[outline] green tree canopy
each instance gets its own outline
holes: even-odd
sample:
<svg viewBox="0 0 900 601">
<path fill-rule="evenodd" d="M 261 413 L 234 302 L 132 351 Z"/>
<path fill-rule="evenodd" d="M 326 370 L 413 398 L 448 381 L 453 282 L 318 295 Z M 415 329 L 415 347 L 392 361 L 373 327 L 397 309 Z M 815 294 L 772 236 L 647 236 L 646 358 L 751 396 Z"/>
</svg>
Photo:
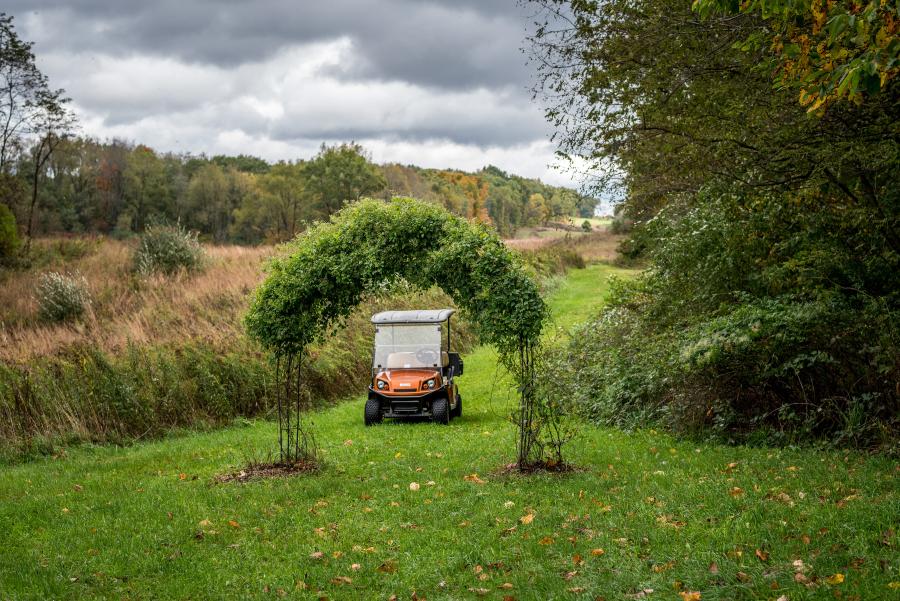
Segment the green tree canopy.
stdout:
<svg viewBox="0 0 900 601">
<path fill-rule="evenodd" d="M 386 182 L 380 171 L 370 160 L 361 146 L 353 143 L 330 146 L 323 145 L 318 155 L 303 166 L 306 194 L 312 199 L 322 216 L 326 216 L 338 210 L 344 202 L 356 200 L 366 195 L 376 194 L 385 188 Z"/>
</svg>

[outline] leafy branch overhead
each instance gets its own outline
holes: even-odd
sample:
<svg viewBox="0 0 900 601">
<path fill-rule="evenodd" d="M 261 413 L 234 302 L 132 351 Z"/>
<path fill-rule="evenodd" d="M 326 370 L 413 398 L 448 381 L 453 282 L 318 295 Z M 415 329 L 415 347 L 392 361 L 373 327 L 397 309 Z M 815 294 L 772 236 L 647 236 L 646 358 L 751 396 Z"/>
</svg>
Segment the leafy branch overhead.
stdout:
<svg viewBox="0 0 900 601">
<path fill-rule="evenodd" d="M 734 0 L 694 0 L 692 9 L 705 18 L 713 13 L 750 15 L 762 19 L 768 28 L 755 31 L 735 46 L 744 49 L 768 49 L 769 60 L 762 65 L 773 75 L 778 86 L 798 91 L 800 103 L 813 112 L 839 99 L 861 103 L 863 98 L 883 91 L 900 70 L 900 12 L 896 3 L 872 0 L 868 2 L 837 2 L 833 0 L 815 0 L 804 2 L 788 0 L 750 0 L 740 3 Z"/>
</svg>

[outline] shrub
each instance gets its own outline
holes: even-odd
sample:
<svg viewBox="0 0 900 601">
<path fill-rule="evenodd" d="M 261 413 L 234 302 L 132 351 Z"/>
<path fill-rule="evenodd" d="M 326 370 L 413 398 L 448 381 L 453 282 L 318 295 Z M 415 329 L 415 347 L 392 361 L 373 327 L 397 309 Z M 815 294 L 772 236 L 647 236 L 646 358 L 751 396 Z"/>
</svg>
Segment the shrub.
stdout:
<svg viewBox="0 0 900 601">
<path fill-rule="evenodd" d="M 575 398 L 582 410 L 597 422 L 628 427 L 661 424 L 682 432 L 715 432 L 729 439 L 789 443 L 821 438 L 843 445 L 889 446 L 900 422 L 897 382 L 900 375 L 900 257 L 895 252 L 863 253 L 865 245 L 878 246 L 877 233 L 863 220 L 856 221 L 842 212 L 810 211 L 806 204 L 817 199 L 797 197 L 791 203 L 776 195 L 761 198 L 699 197 L 695 207 L 665 210 L 639 233 L 654 266 L 633 281 L 617 283 L 607 309 L 574 337 L 561 387 Z"/>
<path fill-rule="evenodd" d="M 18 236 L 15 217 L 9 208 L 4 204 L 0 203 L 0 264 L 8 264 L 14 257 L 19 248 L 20 242 Z"/>
<path fill-rule="evenodd" d="M 78 318 L 85 312 L 91 302 L 86 280 L 82 276 L 75 274 L 63 274 L 56 272 L 50 272 L 41 275 L 38 281 L 36 295 L 39 308 L 39 316 L 44 320 L 52 322 L 63 322 Z"/>
<path fill-rule="evenodd" d="M 592 227 L 590 221 L 586 220 L 584 220 L 581 225 L 582 230 L 586 233 L 590 233 L 592 231 Z"/>
<path fill-rule="evenodd" d="M 148 226 L 141 238 L 133 258 L 133 264 L 135 271 L 142 275 L 149 275 L 155 273 L 171 275 L 181 270 L 194 271 L 201 268 L 205 258 L 205 254 L 197 238 L 196 233 L 189 232 L 180 225 L 154 225 Z"/>
</svg>

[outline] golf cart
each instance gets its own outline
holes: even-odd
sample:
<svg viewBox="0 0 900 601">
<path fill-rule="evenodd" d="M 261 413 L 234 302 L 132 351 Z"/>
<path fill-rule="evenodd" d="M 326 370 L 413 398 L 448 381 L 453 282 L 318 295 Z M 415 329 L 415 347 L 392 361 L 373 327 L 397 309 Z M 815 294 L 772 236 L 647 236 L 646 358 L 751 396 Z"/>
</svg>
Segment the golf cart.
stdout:
<svg viewBox="0 0 900 601">
<path fill-rule="evenodd" d="M 371 320 L 375 327 L 375 337 L 371 381 L 363 419 L 367 426 L 380 422 L 384 418 L 425 417 L 442 424 L 448 424 L 451 418 L 461 416 L 462 406 L 455 378 L 463 373 L 463 362 L 457 353 L 450 352 L 450 320 L 454 309 L 438 310 L 386 311 L 374 315 Z"/>
</svg>

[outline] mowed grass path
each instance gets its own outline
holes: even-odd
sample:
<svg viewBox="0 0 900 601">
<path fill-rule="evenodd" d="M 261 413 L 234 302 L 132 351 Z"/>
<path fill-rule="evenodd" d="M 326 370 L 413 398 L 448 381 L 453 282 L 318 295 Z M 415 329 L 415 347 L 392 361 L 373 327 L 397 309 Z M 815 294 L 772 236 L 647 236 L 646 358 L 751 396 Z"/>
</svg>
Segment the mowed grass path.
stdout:
<svg viewBox="0 0 900 601">
<path fill-rule="evenodd" d="M 493 351 L 484 347 L 466 357 L 463 418 L 446 427 L 423 423 L 362 427 L 362 400 L 351 401 L 312 416 L 327 463 L 317 475 L 242 484 L 213 484 L 214 475 L 239 468 L 248 454 L 271 448 L 276 428 L 264 422 L 121 448 L 75 448 L 65 457 L 0 469 L 0 599 L 99 598 L 162 599 L 247 598 L 411 599 L 414 590 L 419 599 L 616 599 L 681 600 L 698 591 L 704 599 L 897 599 L 900 595 L 897 530 L 900 510 L 896 463 L 853 453 L 699 445 L 650 431 L 630 434 L 587 426 L 568 452 L 583 470 L 566 475 L 500 475 L 497 470 L 513 458 L 514 429 L 505 417 L 513 403 L 508 385 L 498 376 Z M 550 299 L 558 322 L 570 326 L 598 308 L 612 267 L 596 266 L 574 272 Z"/>
</svg>

